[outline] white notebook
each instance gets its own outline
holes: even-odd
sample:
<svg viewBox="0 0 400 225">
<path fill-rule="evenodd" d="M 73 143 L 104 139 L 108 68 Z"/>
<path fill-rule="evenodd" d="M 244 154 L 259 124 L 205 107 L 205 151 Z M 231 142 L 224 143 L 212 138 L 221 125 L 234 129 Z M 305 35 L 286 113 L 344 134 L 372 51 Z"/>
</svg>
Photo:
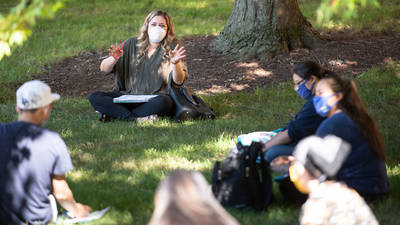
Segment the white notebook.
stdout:
<svg viewBox="0 0 400 225">
<path fill-rule="evenodd" d="M 116 103 L 138 103 L 147 102 L 151 99 L 157 96 L 158 95 L 123 95 L 117 98 L 113 98 L 113 102 Z"/>
<path fill-rule="evenodd" d="M 91 212 L 87 217 L 81 218 L 73 218 L 62 221 L 62 223 L 70 224 L 79 223 L 84 223 L 97 219 L 101 218 L 109 209 L 111 207 L 108 207 L 102 210 Z"/>
</svg>

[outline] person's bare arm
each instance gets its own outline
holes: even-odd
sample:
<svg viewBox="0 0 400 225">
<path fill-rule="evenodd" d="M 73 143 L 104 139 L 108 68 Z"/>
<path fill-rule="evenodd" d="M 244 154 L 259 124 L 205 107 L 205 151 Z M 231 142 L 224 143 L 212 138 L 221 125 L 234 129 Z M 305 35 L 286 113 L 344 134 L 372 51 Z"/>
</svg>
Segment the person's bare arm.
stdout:
<svg viewBox="0 0 400 225">
<path fill-rule="evenodd" d="M 52 179 L 53 193 L 55 197 L 61 206 L 68 211 L 78 218 L 87 216 L 91 209 L 89 206 L 79 203 L 76 202 L 65 178 L 65 175 L 53 175 Z"/>
<path fill-rule="evenodd" d="M 115 64 L 116 64 L 118 60 L 115 59 L 115 58 L 111 56 L 107 58 L 102 61 L 100 67 L 101 72 L 103 72 L 107 73 L 111 72 Z"/>
<path fill-rule="evenodd" d="M 110 57 L 107 58 L 102 61 L 100 66 L 100 70 L 103 72 L 107 73 L 111 72 L 114 66 L 118 61 L 118 60 L 123 54 L 123 50 L 122 50 L 124 43 L 121 47 L 117 42 L 115 45 L 111 45 L 111 48 L 108 50 L 109 52 Z"/>
<path fill-rule="evenodd" d="M 273 146 L 279 145 L 288 144 L 292 141 L 291 140 L 288 134 L 288 130 L 286 130 L 281 132 L 276 135 L 263 146 L 263 150 L 264 152 L 266 151 Z"/>
<path fill-rule="evenodd" d="M 174 50 L 170 50 L 169 54 L 171 58 L 172 67 L 173 75 L 173 79 L 176 84 L 182 84 L 184 81 L 186 77 L 186 75 L 180 63 L 182 58 L 183 59 L 186 58 L 186 55 L 184 54 L 186 51 L 184 47 L 180 47 L 179 44 L 177 44 Z"/>
</svg>

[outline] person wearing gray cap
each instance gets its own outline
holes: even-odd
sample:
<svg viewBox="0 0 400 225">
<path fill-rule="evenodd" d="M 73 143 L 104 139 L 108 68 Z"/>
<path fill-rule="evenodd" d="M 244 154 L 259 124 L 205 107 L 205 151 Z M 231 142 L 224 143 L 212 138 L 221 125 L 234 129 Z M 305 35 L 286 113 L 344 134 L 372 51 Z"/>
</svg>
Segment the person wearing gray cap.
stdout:
<svg viewBox="0 0 400 225">
<path fill-rule="evenodd" d="M 322 138 L 315 136 L 311 136 L 301 141 L 295 148 L 289 169 L 289 173 L 290 179 L 299 191 L 305 194 L 309 194 L 307 201 L 303 204 L 299 220 L 301 224 L 306 224 L 310 225 L 317 224 L 331 224 L 329 225 L 344 224 L 350 225 L 357 224 L 367 224 L 376 225 L 378 223 L 373 213 L 364 200 L 355 190 L 348 187 L 344 183 L 338 182 L 333 180 L 350 152 L 351 145 L 340 138 L 332 135 Z"/>
<path fill-rule="evenodd" d="M 58 94 L 52 93 L 50 87 L 42 81 L 34 80 L 25 83 L 18 89 L 16 95 L 17 101 L 16 110 L 18 114 L 18 121 L 0 125 L 0 224 L 45 224 L 56 218 L 57 214 L 54 196 L 62 207 L 78 217 L 85 217 L 91 209 L 89 206 L 76 202 L 65 178 L 65 174 L 74 168 L 66 145 L 59 135 L 42 127 L 49 118 L 53 102 L 61 98 Z"/>
</svg>

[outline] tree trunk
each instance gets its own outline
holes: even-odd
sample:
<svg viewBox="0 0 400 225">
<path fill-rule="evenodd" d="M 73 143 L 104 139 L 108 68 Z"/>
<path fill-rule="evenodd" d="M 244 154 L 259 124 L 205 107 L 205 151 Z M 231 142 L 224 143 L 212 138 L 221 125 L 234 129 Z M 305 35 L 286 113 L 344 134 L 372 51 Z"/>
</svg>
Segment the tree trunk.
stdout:
<svg viewBox="0 0 400 225">
<path fill-rule="evenodd" d="M 285 53 L 298 48 L 312 48 L 319 47 L 325 42 L 302 14 L 298 5 L 297 0 L 235 0 L 233 11 L 226 25 L 223 30 L 212 44 L 212 48 L 217 51 L 226 54 L 230 54 L 240 58 L 265 58 L 272 57 L 277 54 Z"/>
</svg>

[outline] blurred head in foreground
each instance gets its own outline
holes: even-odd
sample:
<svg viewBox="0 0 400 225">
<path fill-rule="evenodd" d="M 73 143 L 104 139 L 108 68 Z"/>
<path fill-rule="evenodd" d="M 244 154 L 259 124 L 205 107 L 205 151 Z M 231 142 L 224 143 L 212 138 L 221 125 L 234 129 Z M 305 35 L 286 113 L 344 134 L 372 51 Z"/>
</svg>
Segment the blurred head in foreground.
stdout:
<svg viewBox="0 0 400 225">
<path fill-rule="evenodd" d="M 346 224 L 350 225 L 365 224 L 377 225 L 378 223 L 373 213 L 361 196 L 355 190 L 348 187 L 343 183 L 333 180 L 350 152 L 351 145 L 336 136 L 331 135 L 323 138 L 312 136 L 303 140 L 297 145 L 293 154 L 295 159 L 289 169 L 289 175 L 291 180 L 299 191 L 305 193 L 309 194 L 307 201 L 302 206 L 299 218 L 300 225 L 319 224 L 325 224 L 329 225 Z"/>
<path fill-rule="evenodd" d="M 210 224 L 221 225 L 235 225 L 239 224 L 219 203 L 214 197 L 206 181 L 201 173 L 193 171 L 177 170 L 170 173 L 170 175 L 160 182 L 154 199 L 155 207 L 152 217 L 148 225 L 170 225 L 174 224 L 185 225 L 206 225 Z"/>
<path fill-rule="evenodd" d="M 297 189 L 302 193 L 307 194 L 311 192 L 311 189 L 320 183 L 328 179 L 333 179 L 343 163 L 350 151 L 351 146 L 340 138 L 332 135 L 329 135 L 323 138 L 315 136 L 308 137 L 301 141 L 296 147 L 293 153 L 295 159 L 289 169 L 290 180 L 294 183 Z"/>
</svg>

